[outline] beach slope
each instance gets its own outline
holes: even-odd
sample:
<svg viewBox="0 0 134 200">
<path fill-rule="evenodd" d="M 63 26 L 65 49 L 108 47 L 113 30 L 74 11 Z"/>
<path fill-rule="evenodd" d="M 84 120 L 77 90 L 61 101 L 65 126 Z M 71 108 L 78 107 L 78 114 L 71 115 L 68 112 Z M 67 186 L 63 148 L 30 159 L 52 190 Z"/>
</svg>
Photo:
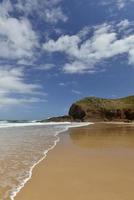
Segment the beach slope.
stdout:
<svg viewBox="0 0 134 200">
<path fill-rule="evenodd" d="M 57 146 L 50 152 L 45 160 L 35 167 L 32 178 L 16 196 L 15 200 L 45 200 L 43 199 L 52 200 L 76 200 L 127 200 L 134 199 L 133 187 L 134 183 L 134 129 L 133 125 L 113 124 L 107 124 L 99 123 L 85 127 L 71 129 L 60 135 L 61 139 Z"/>
</svg>

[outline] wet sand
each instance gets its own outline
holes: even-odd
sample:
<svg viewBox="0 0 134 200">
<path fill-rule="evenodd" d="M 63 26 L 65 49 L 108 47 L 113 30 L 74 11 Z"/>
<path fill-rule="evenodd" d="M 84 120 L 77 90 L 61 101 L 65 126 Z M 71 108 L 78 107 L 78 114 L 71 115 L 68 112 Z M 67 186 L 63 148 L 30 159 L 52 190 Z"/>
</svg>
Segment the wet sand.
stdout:
<svg viewBox="0 0 134 200">
<path fill-rule="evenodd" d="M 61 134 L 61 139 L 57 146 L 48 154 L 47 158 L 34 169 L 32 178 L 18 194 L 14 200 L 87 200 L 130 200 L 134 199 L 134 194 L 133 190 L 134 186 L 134 126 L 130 124 L 103 124 L 99 124 L 91 125 L 86 127 L 70 129 L 68 132 Z"/>
</svg>

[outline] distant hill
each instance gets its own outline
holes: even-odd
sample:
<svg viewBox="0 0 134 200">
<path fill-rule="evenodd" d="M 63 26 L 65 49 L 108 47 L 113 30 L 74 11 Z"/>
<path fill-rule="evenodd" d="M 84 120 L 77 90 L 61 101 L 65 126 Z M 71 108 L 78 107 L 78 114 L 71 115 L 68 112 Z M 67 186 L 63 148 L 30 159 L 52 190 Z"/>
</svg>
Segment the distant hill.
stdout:
<svg viewBox="0 0 134 200">
<path fill-rule="evenodd" d="M 92 97 L 88 97 L 80 100 L 74 103 L 71 107 L 69 111 L 69 115 L 73 120 L 88 121 L 97 121 L 104 120 L 102 121 L 113 120 L 121 121 L 124 120 L 134 120 L 134 96 L 129 96 L 127 97 L 115 99 L 111 99 Z"/>
</svg>

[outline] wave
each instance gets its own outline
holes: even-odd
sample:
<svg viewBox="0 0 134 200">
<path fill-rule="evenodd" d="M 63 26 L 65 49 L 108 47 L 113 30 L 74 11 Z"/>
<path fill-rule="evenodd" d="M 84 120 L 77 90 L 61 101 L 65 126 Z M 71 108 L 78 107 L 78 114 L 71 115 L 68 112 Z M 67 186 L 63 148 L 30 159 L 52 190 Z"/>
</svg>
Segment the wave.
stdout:
<svg viewBox="0 0 134 200">
<path fill-rule="evenodd" d="M 19 127 L 31 126 L 35 126 L 40 125 L 38 126 L 44 125 L 42 126 L 49 125 L 60 125 L 71 124 L 71 122 L 34 122 L 36 121 L 30 122 L 14 122 L 4 121 L 0 121 L 0 128 L 4 128 Z"/>
</svg>

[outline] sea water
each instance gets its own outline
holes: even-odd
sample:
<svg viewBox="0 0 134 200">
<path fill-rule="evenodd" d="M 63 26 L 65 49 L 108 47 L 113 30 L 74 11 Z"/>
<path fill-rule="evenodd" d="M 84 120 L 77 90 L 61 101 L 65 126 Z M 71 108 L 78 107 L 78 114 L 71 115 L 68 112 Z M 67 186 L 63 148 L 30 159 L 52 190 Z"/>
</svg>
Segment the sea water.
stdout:
<svg viewBox="0 0 134 200">
<path fill-rule="evenodd" d="M 31 177 L 33 168 L 44 159 L 49 151 L 54 148 L 59 140 L 59 133 L 64 131 L 71 127 L 75 127 L 80 126 L 87 125 L 87 123 L 38 123 L 34 122 L 28 123 L 24 122 L 20 123 L 13 123 L 5 121 L 0 123 L 0 200 L 13 200 L 17 193 L 23 188 L 25 184 Z"/>
</svg>

